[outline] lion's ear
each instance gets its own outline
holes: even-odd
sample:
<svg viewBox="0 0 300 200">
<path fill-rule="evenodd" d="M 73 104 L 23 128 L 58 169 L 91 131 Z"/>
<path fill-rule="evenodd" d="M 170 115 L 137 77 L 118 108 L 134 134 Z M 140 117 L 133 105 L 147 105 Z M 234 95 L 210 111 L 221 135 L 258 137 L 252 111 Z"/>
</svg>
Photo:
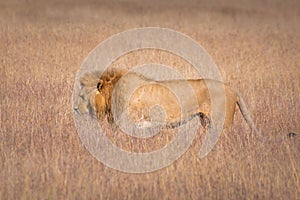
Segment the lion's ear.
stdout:
<svg viewBox="0 0 300 200">
<path fill-rule="evenodd" d="M 102 88 L 103 84 L 103 80 L 99 80 L 98 84 L 97 85 L 97 89 L 100 91 Z"/>
</svg>

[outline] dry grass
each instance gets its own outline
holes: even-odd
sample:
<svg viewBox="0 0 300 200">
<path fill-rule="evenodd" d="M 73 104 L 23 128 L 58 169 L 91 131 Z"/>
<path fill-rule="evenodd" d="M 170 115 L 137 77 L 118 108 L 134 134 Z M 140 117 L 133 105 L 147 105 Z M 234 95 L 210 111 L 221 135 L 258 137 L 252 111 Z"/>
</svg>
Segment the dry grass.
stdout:
<svg viewBox="0 0 300 200">
<path fill-rule="evenodd" d="M 24 2 L 20 4 L 1 2 L 0 11 L 0 88 L 1 94 L 0 113 L 0 199 L 300 199 L 300 86 L 299 82 L 300 78 L 300 27 L 298 21 L 300 17 L 300 4 L 295 1 L 280 3 L 280 1 L 248 3 L 246 6 L 232 0 L 230 5 L 218 2 L 200 5 L 191 0 L 183 5 L 178 1 L 171 6 L 166 2 L 160 4 L 156 3 L 127 2 L 111 3 L 107 1 L 100 3 L 71 3 L 66 1 L 58 3 Z M 108 168 L 91 156 L 81 143 L 74 125 L 71 99 L 75 75 L 86 55 L 100 42 L 111 35 L 131 28 L 143 26 L 156 26 L 172 28 L 185 33 L 195 39 L 208 50 L 219 67 L 225 80 L 241 92 L 258 127 L 261 131 L 261 135 L 251 135 L 239 112 L 235 118 L 233 129 L 224 133 L 211 153 L 203 159 L 198 159 L 198 153 L 204 134 L 200 129 L 193 144 L 184 155 L 170 166 L 156 172 L 144 174 L 131 174 L 121 172 Z M 133 54 L 130 58 L 123 60 L 123 64 L 134 64 L 145 59 Z M 151 53 L 151 59 L 161 59 L 161 54 Z M 289 132 L 299 133 L 294 138 L 286 137 Z M 174 59 L 165 57 L 164 62 L 174 64 Z M 118 141 L 120 145 L 128 145 Z"/>
</svg>

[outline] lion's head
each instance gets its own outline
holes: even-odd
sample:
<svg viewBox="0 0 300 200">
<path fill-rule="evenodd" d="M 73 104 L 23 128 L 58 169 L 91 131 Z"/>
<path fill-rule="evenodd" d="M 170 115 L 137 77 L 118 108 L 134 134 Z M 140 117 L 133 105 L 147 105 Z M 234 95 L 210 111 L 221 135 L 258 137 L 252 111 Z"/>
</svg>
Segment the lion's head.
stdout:
<svg viewBox="0 0 300 200">
<path fill-rule="evenodd" d="M 112 121 L 111 110 L 111 106 L 110 102 L 113 89 L 115 85 L 125 72 L 126 71 L 114 70 L 107 70 L 103 72 L 97 72 L 87 73 L 83 75 L 80 79 L 81 90 L 75 106 L 76 111 L 81 114 L 88 113 L 92 115 L 96 115 L 101 120 L 107 113 L 109 121 Z"/>
</svg>

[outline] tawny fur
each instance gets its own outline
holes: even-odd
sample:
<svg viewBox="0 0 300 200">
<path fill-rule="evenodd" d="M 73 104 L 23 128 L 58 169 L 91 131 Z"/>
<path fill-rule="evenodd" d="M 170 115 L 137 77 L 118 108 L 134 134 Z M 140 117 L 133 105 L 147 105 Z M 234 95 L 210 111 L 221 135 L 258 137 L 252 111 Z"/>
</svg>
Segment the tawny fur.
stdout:
<svg viewBox="0 0 300 200">
<path fill-rule="evenodd" d="M 165 112 L 165 118 L 166 124 L 175 124 L 179 122 L 183 119 L 187 119 L 195 115 L 210 117 L 211 105 L 210 94 L 206 84 L 209 82 L 213 83 L 218 89 L 224 88 L 226 97 L 225 118 L 224 127 L 231 127 L 233 120 L 237 104 L 245 120 L 253 131 L 258 132 L 249 115 L 242 97 L 233 89 L 229 86 L 223 83 L 217 81 L 201 79 L 185 80 L 179 80 L 157 81 L 144 77 L 143 75 L 132 72 L 127 74 L 123 71 L 116 71 L 104 72 L 99 79 L 99 73 L 87 74 L 81 78 L 82 92 L 90 91 L 87 95 L 91 98 L 79 98 L 78 107 L 84 108 L 83 112 L 88 112 L 96 114 L 98 118 L 108 117 L 109 123 L 114 121 L 113 116 L 118 116 L 128 107 L 129 116 L 133 122 L 137 123 L 145 121 L 148 122 L 152 121 L 151 114 L 151 108 L 157 105 L 161 106 Z M 191 92 L 182 95 L 183 99 L 180 103 L 170 88 L 175 88 L 182 93 L 186 92 L 186 87 L 182 85 L 189 85 L 193 92 L 190 97 Z M 128 88 L 132 88 L 137 82 L 141 85 L 130 94 L 130 99 L 126 99 L 129 91 Z M 87 90 L 91 86 L 93 90 Z M 181 109 L 184 105 L 184 111 Z M 121 78 L 125 76 L 127 78 Z"/>
</svg>

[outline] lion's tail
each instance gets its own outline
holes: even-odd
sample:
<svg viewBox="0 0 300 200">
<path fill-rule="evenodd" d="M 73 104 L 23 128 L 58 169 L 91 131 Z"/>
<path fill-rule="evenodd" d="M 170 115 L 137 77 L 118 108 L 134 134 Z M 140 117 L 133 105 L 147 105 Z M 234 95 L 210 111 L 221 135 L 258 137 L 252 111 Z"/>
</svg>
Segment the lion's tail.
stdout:
<svg viewBox="0 0 300 200">
<path fill-rule="evenodd" d="M 244 100 L 243 99 L 239 93 L 237 93 L 238 99 L 238 105 L 240 109 L 242 114 L 252 131 L 256 132 L 254 133 L 259 133 L 258 129 L 257 129 L 252 120 L 251 116 L 250 116 L 245 104 Z"/>
</svg>

